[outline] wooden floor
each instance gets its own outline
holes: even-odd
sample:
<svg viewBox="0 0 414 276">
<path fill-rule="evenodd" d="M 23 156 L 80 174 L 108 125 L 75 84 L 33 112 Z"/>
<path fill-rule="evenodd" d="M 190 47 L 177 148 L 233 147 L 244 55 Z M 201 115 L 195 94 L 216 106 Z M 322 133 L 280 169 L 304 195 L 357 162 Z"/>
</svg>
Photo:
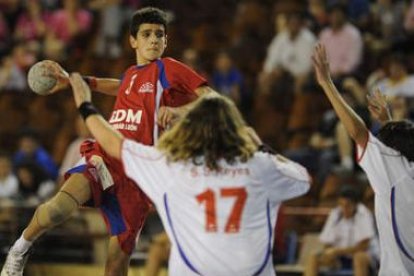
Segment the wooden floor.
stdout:
<svg viewBox="0 0 414 276">
<path fill-rule="evenodd" d="M 84 265 L 64 264 L 34 264 L 32 265 L 28 265 L 24 275 L 27 276 L 103 276 L 103 266 Z M 129 271 L 128 276 L 145 276 L 142 267 L 131 267 Z M 160 276 L 167 276 L 167 270 L 163 269 L 160 274 Z"/>
</svg>

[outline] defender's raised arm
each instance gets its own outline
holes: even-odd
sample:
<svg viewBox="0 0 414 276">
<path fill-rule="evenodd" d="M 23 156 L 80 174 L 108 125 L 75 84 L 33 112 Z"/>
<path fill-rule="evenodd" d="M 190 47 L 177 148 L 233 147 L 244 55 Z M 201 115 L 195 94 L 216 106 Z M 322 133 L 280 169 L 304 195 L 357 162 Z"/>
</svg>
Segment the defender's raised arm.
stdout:
<svg viewBox="0 0 414 276">
<path fill-rule="evenodd" d="M 318 82 L 324 91 L 339 118 L 344 125 L 348 133 L 355 142 L 364 148 L 368 140 L 368 131 L 364 122 L 344 100 L 338 91 L 331 78 L 329 71 L 329 64 L 324 45 L 318 44 L 315 48 L 312 58 L 316 76 Z"/>
</svg>

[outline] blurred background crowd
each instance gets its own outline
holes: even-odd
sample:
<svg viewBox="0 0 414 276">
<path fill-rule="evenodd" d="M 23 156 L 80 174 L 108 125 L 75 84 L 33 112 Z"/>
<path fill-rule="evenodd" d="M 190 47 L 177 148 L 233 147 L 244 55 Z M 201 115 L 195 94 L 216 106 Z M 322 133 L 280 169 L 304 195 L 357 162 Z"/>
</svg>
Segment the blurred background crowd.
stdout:
<svg viewBox="0 0 414 276">
<path fill-rule="evenodd" d="M 372 120 L 366 107 L 366 96 L 376 89 L 389 96 L 391 109 L 395 120 L 414 117 L 414 48 L 409 46 L 414 45 L 414 1 L 402 0 L 195 0 L 186 1 L 174 0 L 0 0 L 0 201 L 36 204 L 51 196 L 62 182 L 63 172 L 77 161 L 80 141 L 89 135 L 78 115 L 69 92 L 65 91 L 46 97 L 37 96 L 27 88 L 26 74 L 31 65 L 40 60 L 49 59 L 57 61 L 67 70 L 100 77 L 120 77 L 124 70 L 135 63 L 134 54 L 128 43 L 130 15 L 138 8 L 150 5 L 165 9 L 169 16 L 167 55 L 182 61 L 207 78 L 210 85 L 236 102 L 247 120 L 258 132 L 264 141 L 281 153 L 307 167 L 314 179 L 312 189 L 306 196 L 288 203 L 281 210 L 275 249 L 277 262 L 291 262 L 299 250 L 291 245 L 292 236 L 321 231 L 330 209 L 336 206 L 341 188 L 345 185 L 355 190 L 359 201 L 372 210 L 373 194 L 354 157 L 354 146 L 315 81 L 312 70 L 311 53 L 318 40 L 326 46 L 333 78 L 345 98 L 363 118 L 374 133 L 380 127 Z M 114 98 L 95 94 L 96 101 L 105 115 L 109 115 Z M 19 224 L 0 228 L 13 236 L 2 235 L 0 240 L 2 249 L 17 235 Z M 10 211 L 9 215 L 0 213 L 0 221 L 10 222 Z M 27 216 L 20 216 L 23 226 Z"/>
</svg>

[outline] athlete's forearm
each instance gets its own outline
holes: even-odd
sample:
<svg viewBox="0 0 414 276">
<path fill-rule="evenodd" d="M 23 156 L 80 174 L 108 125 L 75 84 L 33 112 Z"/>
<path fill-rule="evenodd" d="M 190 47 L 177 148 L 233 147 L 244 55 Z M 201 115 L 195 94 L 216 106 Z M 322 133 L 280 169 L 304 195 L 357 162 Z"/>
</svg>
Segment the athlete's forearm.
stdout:
<svg viewBox="0 0 414 276">
<path fill-rule="evenodd" d="M 201 86 L 194 90 L 194 91 L 198 97 L 212 93 L 213 94 L 218 94 L 217 92 L 210 87 L 208 86 Z M 189 103 L 187 104 L 176 108 L 176 110 L 179 115 L 180 116 L 186 112 L 191 108 L 191 103 Z"/>
<path fill-rule="evenodd" d="M 85 121 L 88 128 L 93 136 L 107 153 L 111 156 L 115 158 L 120 159 L 121 157 L 121 153 L 122 149 L 121 148 L 123 139 L 124 139 L 121 133 L 113 128 L 101 115 L 98 114 L 87 117 Z"/>
<path fill-rule="evenodd" d="M 321 86 L 332 105 L 339 118 L 344 125 L 348 133 L 355 142 L 364 147 L 368 138 L 368 131 L 363 121 L 345 101 L 339 93 L 336 88 L 332 81 L 328 81 L 320 85 Z"/>
<path fill-rule="evenodd" d="M 109 78 L 108 78 L 107 78 L 85 77 L 86 82 L 87 80 L 88 85 L 93 91 L 102 93 L 107 95 L 116 96 L 121 82 L 119 79 Z"/>
</svg>

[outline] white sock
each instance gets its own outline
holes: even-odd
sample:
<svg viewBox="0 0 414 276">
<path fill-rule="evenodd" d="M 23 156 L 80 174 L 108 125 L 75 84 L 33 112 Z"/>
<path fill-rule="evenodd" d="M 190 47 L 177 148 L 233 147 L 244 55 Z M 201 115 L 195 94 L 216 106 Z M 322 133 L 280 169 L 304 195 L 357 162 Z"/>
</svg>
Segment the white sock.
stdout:
<svg viewBox="0 0 414 276">
<path fill-rule="evenodd" d="M 26 240 L 23 236 L 24 231 L 19 239 L 15 242 L 13 246 L 13 250 L 15 250 L 22 253 L 22 254 L 24 253 L 32 246 L 33 242 L 29 241 Z"/>
</svg>

